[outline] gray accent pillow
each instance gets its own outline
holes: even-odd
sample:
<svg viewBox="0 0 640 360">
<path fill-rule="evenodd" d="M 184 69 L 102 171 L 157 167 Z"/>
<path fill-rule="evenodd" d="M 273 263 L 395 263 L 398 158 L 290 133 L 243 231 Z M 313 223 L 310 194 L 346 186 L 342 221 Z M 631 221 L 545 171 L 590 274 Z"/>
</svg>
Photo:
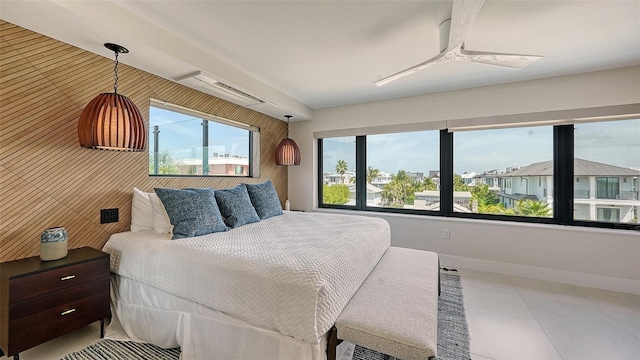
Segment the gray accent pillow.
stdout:
<svg viewBox="0 0 640 360">
<path fill-rule="evenodd" d="M 241 184 L 231 189 L 215 190 L 215 198 L 223 218 L 226 225 L 232 228 L 238 227 L 243 225 L 260 221 L 260 219 L 250 200 L 248 192 L 244 184 Z"/>
<path fill-rule="evenodd" d="M 203 235 L 216 232 L 220 232 L 228 230 L 223 220 L 215 198 L 214 189 L 204 188 L 175 189 L 159 188 L 155 188 L 156 193 L 162 202 L 166 210 L 173 228 L 173 235 L 172 239 L 177 239 Z"/>
<path fill-rule="evenodd" d="M 245 184 L 247 188 L 251 202 L 257 213 L 261 219 L 265 219 L 271 217 L 284 214 L 283 213 L 278 195 L 272 182 L 270 180 L 259 184 Z"/>
</svg>

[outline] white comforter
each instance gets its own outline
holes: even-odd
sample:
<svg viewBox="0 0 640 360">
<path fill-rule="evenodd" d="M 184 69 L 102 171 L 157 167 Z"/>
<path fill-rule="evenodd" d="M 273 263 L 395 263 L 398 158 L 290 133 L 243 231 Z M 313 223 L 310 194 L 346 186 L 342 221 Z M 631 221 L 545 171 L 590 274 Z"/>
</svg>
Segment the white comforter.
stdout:
<svg viewBox="0 0 640 360">
<path fill-rule="evenodd" d="M 294 212 L 284 214 L 225 232 L 178 240 L 169 240 L 169 235 L 157 235 L 147 232 L 113 234 L 103 249 L 111 255 L 111 270 L 118 274 L 199 303 L 256 325 L 275 330 L 298 339 L 314 343 L 329 330 L 343 309 L 390 245 L 390 231 L 388 223 L 382 219 L 357 216 Z"/>
</svg>

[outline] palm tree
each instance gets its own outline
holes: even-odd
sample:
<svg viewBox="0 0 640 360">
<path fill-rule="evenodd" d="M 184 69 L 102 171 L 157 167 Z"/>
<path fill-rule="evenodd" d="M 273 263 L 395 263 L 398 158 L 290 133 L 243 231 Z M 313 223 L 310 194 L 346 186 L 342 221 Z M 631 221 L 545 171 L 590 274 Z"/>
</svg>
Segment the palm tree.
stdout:
<svg viewBox="0 0 640 360">
<path fill-rule="evenodd" d="M 521 216 L 542 217 L 551 217 L 551 210 L 548 206 L 548 204 L 542 201 L 538 200 L 534 200 L 522 199 L 516 205 L 516 214 Z"/>
<path fill-rule="evenodd" d="M 417 191 L 433 190 L 431 191 L 437 190 L 437 186 L 435 182 L 431 179 L 427 177 L 426 176 L 423 180 L 422 184 L 419 185 L 419 190 Z"/>
<path fill-rule="evenodd" d="M 385 205 L 389 206 L 393 206 L 400 202 L 401 194 L 401 190 L 397 183 L 391 182 L 383 187 L 382 197 L 385 201 Z"/>
<path fill-rule="evenodd" d="M 346 161 L 342 160 L 338 160 L 335 169 L 336 173 L 340 174 L 341 178 L 341 183 L 343 183 L 343 176 L 346 172 L 348 169 L 348 167 Z"/>
<path fill-rule="evenodd" d="M 415 181 L 409 176 L 405 170 L 399 170 L 397 174 L 391 174 L 391 181 L 383 187 L 383 198 L 388 201 L 392 205 L 397 205 L 401 208 L 410 196 L 414 195 L 416 186 Z"/>
<path fill-rule="evenodd" d="M 479 183 L 471 190 L 472 196 L 472 203 L 470 207 L 473 210 L 473 202 L 477 203 L 479 213 L 500 214 L 504 213 L 504 205 L 500 203 L 496 194 L 489 190 L 489 186 L 483 183 Z"/>
<path fill-rule="evenodd" d="M 515 211 L 512 209 L 506 209 L 503 203 L 498 203 L 496 204 L 492 203 L 478 203 L 478 213 L 483 214 L 509 215 L 515 215 Z"/>
<path fill-rule="evenodd" d="M 157 174 L 155 173 L 154 168 L 155 153 L 149 152 L 149 174 L 156 174 L 156 175 L 163 174 L 167 175 L 168 174 L 173 175 L 180 174 L 179 166 L 181 162 L 180 159 L 174 158 L 169 150 L 165 149 L 158 153 L 158 170 Z"/>
<path fill-rule="evenodd" d="M 379 173 L 379 170 L 370 166 L 369 166 L 367 170 L 367 183 L 371 184 L 373 180 L 374 180 L 378 177 Z"/>
</svg>

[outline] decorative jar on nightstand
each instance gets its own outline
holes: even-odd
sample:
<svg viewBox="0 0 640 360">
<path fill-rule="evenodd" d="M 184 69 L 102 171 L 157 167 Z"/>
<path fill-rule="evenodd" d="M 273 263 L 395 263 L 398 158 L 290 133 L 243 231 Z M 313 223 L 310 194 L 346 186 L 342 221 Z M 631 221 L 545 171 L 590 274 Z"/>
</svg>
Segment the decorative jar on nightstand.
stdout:
<svg viewBox="0 0 640 360">
<path fill-rule="evenodd" d="M 47 228 L 41 235 L 40 258 L 44 261 L 51 261 L 60 259 L 66 257 L 68 252 L 68 235 L 66 229 L 62 227 Z"/>
</svg>

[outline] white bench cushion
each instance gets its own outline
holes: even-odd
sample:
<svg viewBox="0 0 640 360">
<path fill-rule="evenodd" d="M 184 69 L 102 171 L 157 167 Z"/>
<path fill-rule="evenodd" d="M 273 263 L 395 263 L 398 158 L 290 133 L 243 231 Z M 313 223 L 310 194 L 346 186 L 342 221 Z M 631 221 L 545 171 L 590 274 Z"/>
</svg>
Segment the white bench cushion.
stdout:
<svg viewBox="0 0 640 360">
<path fill-rule="evenodd" d="M 404 360 L 422 360 L 437 356 L 437 326 L 438 284 L 439 274 L 437 253 L 396 247 L 390 247 L 380 261 L 347 305 L 336 322 L 337 338 Z"/>
</svg>

